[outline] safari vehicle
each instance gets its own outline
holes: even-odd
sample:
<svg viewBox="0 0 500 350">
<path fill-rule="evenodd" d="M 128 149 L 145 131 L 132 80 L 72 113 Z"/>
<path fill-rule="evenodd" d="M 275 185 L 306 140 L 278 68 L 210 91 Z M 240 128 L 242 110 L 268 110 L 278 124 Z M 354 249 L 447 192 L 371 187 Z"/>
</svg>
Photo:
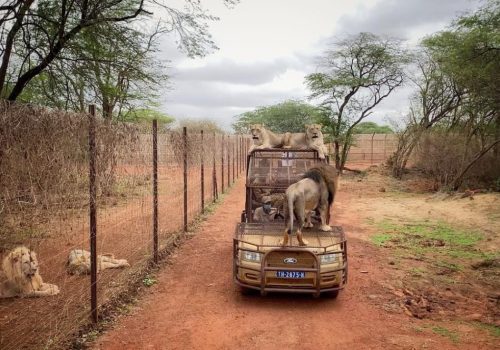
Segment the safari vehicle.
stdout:
<svg viewBox="0 0 500 350">
<path fill-rule="evenodd" d="M 289 245 L 282 247 L 280 243 L 285 227 L 284 217 L 278 214 L 272 222 L 255 222 L 253 214 L 260 204 L 256 199 L 256 194 L 265 191 L 272 196 L 284 198 L 284 193 L 289 185 L 301 179 L 305 172 L 314 165 L 329 160 L 319 160 L 316 150 L 292 149 L 255 149 L 247 156 L 246 197 L 245 207 L 241 216 L 241 222 L 237 225 L 233 242 L 233 272 L 235 283 L 241 287 L 242 292 L 260 291 L 262 296 L 270 292 L 310 293 L 319 298 L 321 292 L 335 298 L 347 282 L 347 244 L 342 227 L 332 226 L 332 232 L 320 231 L 317 223 L 311 228 L 305 228 L 302 233 L 309 243 L 308 246 L 299 246 L 295 233 L 292 233 Z"/>
</svg>

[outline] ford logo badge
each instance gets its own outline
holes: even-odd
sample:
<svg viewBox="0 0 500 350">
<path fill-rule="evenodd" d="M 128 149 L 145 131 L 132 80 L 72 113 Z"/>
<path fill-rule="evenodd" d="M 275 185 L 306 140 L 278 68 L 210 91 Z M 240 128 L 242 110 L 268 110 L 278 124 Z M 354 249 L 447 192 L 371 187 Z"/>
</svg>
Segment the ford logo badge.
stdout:
<svg viewBox="0 0 500 350">
<path fill-rule="evenodd" d="M 292 257 L 287 257 L 289 258 L 286 258 L 283 260 L 285 264 L 295 264 L 297 263 L 297 259 Z"/>
</svg>

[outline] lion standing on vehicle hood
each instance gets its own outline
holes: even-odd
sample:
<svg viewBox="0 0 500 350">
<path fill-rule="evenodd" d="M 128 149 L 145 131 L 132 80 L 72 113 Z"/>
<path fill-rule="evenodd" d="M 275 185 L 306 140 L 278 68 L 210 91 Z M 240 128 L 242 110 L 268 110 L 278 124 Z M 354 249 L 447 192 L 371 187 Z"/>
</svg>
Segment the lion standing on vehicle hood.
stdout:
<svg viewBox="0 0 500 350">
<path fill-rule="evenodd" d="M 310 220 L 311 213 L 316 209 L 320 212 L 321 224 L 320 231 L 331 231 L 331 227 L 327 223 L 327 217 L 336 194 L 338 179 L 338 173 L 335 167 L 327 164 L 323 164 L 311 168 L 305 173 L 302 179 L 288 187 L 285 193 L 286 197 L 284 212 L 285 216 L 286 227 L 283 238 L 280 244 L 285 247 L 288 243 L 289 237 L 293 230 L 294 215 L 297 220 L 297 238 L 300 246 L 305 246 L 309 243 L 302 238 L 302 229 L 307 220 L 307 227 L 312 227 Z"/>
</svg>

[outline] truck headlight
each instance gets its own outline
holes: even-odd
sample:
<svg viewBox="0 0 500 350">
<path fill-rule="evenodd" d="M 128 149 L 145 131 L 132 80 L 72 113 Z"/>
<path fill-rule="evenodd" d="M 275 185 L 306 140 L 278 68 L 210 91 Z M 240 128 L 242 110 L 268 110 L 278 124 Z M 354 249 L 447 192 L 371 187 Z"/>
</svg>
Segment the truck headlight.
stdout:
<svg viewBox="0 0 500 350">
<path fill-rule="evenodd" d="M 325 254 L 320 256 L 320 261 L 322 265 L 325 264 L 330 264 L 334 263 L 338 261 L 338 253 L 332 253 L 328 254 Z"/>
<path fill-rule="evenodd" d="M 260 262 L 261 260 L 261 254 L 256 252 L 248 251 L 242 251 L 242 259 L 245 260 L 253 262 Z"/>
</svg>

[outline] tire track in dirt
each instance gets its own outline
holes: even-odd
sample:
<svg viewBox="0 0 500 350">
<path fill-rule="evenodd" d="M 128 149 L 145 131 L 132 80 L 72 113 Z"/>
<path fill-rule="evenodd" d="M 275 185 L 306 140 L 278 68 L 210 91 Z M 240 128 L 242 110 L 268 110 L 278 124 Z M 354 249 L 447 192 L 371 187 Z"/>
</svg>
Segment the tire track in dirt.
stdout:
<svg viewBox="0 0 500 350">
<path fill-rule="evenodd" d="M 455 345 L 443 337 L 415 331 L 413 320 L 402 314 L 385 312 L 371 303 L 369 294 L 384 293 L 377 281 L 384 276 L 384 268 L 375 261 L 376 251 L 367 243 L 356 238 L 358 227 L 355 213 L 349 212 L 349 193 L 340 193 L 334 209 L 334 224 L 343 225 L 349 240 L 349 283 L 336 300 L 325 298 L 315 299 L 307 295 L 294 295 L 272 294 L 266 297 L 241 295 L 232 280 L 232 237 L 244 204 L 244 182 L 240 179 L 216 212 L 198 228 L 195 236 L 189 240 L 172 256 L 170 264 L 158 274 L 158 284 L 151 288 L 129 315 L 122 317 L 114 328 L 98 339 L 93 345 L 94 349 L 275 349 L 281 347 L 296 349 L 456 349 Z"/>
</svg>

